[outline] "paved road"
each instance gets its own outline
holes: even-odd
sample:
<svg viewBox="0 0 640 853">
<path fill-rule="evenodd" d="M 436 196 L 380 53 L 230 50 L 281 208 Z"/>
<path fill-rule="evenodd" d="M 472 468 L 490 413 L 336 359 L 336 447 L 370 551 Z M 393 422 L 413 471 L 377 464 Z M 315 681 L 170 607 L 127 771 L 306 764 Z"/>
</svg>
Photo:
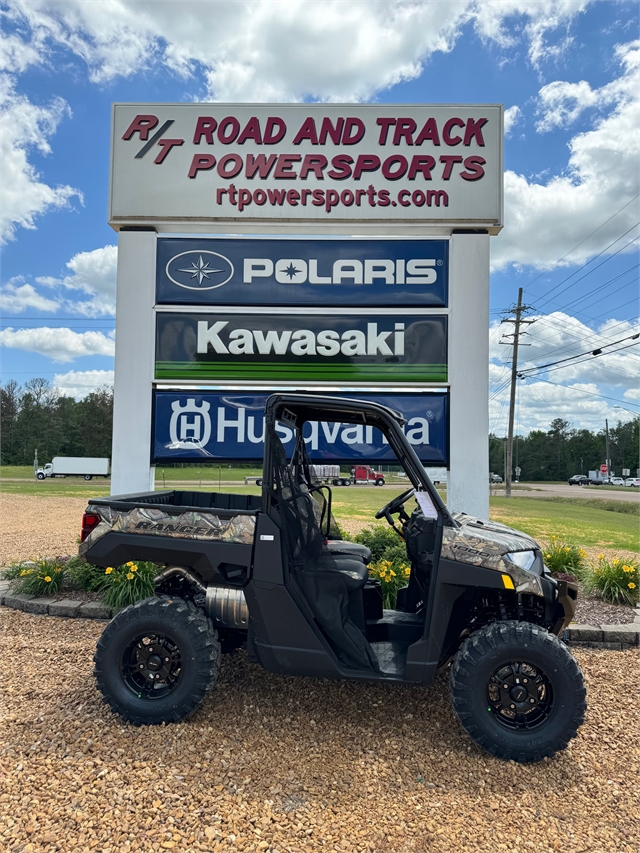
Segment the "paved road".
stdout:
<svg viewBox="0 0 640 853">
<path fill-rule="evenodd" d="M 640 503 L 640 489 L 629 487 L 624 489 L 605 489 L 596 486 L 588 488 L 577 486 L 570 486 L 566 484 L 552 484 L 536 483 L 532 484 L 520 483 L 521 488 L 513 489 L 512 496 L 517 497 L 535 497 L 552 496 L 578 498 L 618 500 Z M 492 495 L 503 496 L 505 492 L 492 489 Z"/>
</svg>

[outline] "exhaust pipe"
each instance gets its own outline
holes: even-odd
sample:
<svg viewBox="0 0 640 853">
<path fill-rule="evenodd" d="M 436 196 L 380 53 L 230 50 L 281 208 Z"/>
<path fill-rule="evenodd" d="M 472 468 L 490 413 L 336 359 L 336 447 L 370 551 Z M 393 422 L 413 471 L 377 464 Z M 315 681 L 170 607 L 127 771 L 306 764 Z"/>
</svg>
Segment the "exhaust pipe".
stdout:
<svg viewBox="0 0 640 853">
<path fill-rule="evenodd" d="M 214 627 L 248 630 L 249 613 L 243 590 L 217 586 L 205 586 L 197 575 L 189 569 L 179 566 L 170 566 L 154 577 L 154 582 L 156 586 L 174 575 L 183 579 L 205 598 L 204 607 L 206 615 L 212 620 Z"/>
<path fill-rule="evenodd" d="M 249 613 L 245 597 L 242 590 L 213 586 L 209 586 L 206 591 L 205 604 L 205 611 L 213 623 L 214 627 L 218 627 L 242 630 L 248 630 Z"/>
</svg>

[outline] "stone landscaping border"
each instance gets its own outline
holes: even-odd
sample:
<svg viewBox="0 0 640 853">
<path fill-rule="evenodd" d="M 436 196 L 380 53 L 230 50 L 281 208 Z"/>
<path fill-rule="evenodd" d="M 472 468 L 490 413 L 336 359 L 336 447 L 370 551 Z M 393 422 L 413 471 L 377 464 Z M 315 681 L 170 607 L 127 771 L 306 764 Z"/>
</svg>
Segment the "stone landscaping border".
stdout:
<svg viewBox="0 0 640 853">
<path fill-rule="evenodd" d="M 111 608 L 102 602 L 96 601 L 87 602 L 71 599 L 58 600 L 50 597 L 38 597 L 27 594 L 17 594 L 11 591 L 9 581 L 0 581 L 0 605 L 28 613 L 58 617 L 103 620 L 110 620 L 114 614 Z M 566 631 L 565 640 L 571 646 L 621 650 L 640 645 L 640 608 L 637 608 L 634 622 L 620 625 L 605 625 L 600 628 L 572 623 Z"/>
<path fill-rule="evenodd" d="M 37 597 L 31 594 L 15 593 L 11 590 L 8 582 L 0 581 L 0 605 L 13 609 L 37 615 L 46 615 L 67 618 L 110 620 L 113 615 L 112 609 L 102 602 L 98 601 L 87 602 L 71 599 L 64 599 L 60 600 L 50 597 Z"/>
</svg>

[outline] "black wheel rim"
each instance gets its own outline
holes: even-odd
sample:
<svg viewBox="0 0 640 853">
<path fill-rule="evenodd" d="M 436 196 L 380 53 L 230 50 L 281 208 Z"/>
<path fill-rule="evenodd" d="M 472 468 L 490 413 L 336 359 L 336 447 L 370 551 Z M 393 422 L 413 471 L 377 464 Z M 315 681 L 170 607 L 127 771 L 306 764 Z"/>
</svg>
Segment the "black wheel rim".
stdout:
<svg viewBox="0 0 640 853">
<path fill-rule="evenodd" d="M 179 647 L 172 638 L 164 634 L 154 633 L 147 633 L 134 637 L 125 648 L 121 660 L 121 674 L 126 687 L 138 698 L 149 700 L 162 699 L 175 690 L 179 683 L 182 675 L 182 657 Z"/>
<path fill-rule="evenodd" d="M 492 673 L 487 684 L 487 709 L 501 726 L 511 730 L 531 730 L 544 724 L 552 713 L 554 705 L 554 699 L 552 685 L 548 675 L 538 666 L 526 662 L 518 661 L 502 665 Z"/>
</svg>

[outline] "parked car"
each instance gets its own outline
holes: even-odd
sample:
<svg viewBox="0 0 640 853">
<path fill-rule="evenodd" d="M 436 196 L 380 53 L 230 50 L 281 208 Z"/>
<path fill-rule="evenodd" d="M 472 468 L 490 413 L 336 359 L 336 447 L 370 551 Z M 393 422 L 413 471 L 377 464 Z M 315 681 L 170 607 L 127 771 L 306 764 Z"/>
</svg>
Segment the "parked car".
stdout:
<svg viewBox="0 0 640 853">
<path fill-rule="evenodd" d="M 625 480 L 621 477 L 614 476 L 609 479 L 608 484 L 611 485 L 624 486 L 625 484 Z"/>
<path fill-rule="evenodd" d="M 636 487 L 640 488 L 640 478 L 635 477 L 637 478 L 627 478 L 625 481 L 625 485 L 629 487 Z"/>
<path fill-rule="evenodd" d="M 493 474 L 490 474 L 490 483 L 502 483 L 503 479 L 500 475 L 491 473 Z"/>
<path fill-rule="evenodd" d="M 568 483 L 570 486 L 575 485 L 586 485 L 589 483 L 589 479 L 586 475 L 578 474 L 574 475 L 568 479 Z"/>
</svg>

